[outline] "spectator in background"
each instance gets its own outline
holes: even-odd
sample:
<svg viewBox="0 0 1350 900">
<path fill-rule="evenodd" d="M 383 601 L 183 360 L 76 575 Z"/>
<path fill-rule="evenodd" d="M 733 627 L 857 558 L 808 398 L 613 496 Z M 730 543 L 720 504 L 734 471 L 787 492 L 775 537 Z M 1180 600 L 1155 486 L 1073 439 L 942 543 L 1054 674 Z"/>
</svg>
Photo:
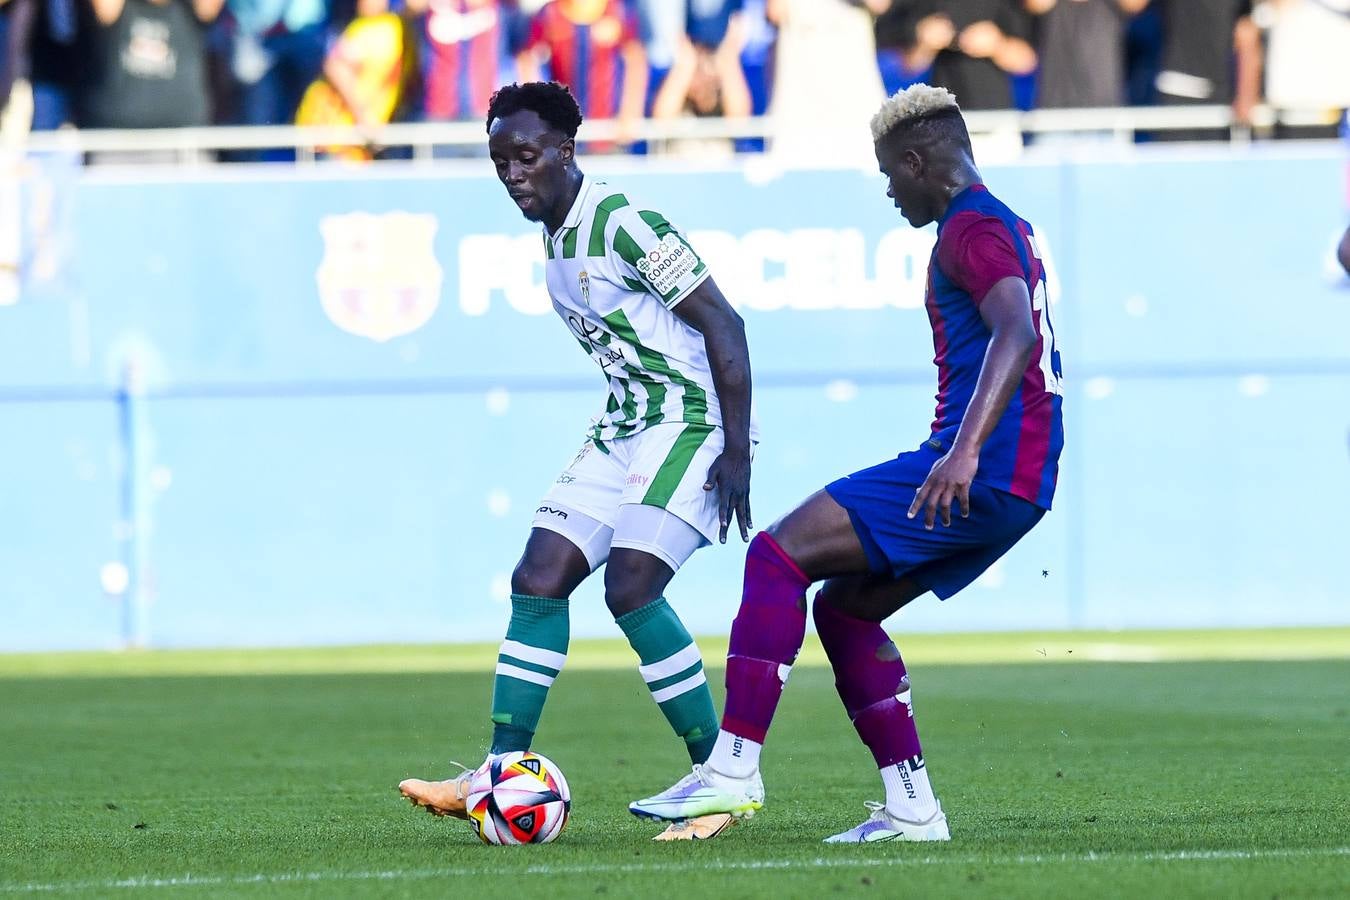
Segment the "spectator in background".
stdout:
<svg viewBox="0 0 1350 900">
<path fill-rule="evenodd" d="M 744 30 L 744 43 L 740 58 L 741 66 L 751 98 L 751 110 L 753 115 L 763 115 L 767 109 L 770 101 L 772 60 L 776 43 L 776 29 L 768 19 L 766 0 L 743 0 L 741 18 Z M 762 149 L 762 141 L 748 142 L 746 149 Z"/>
<path fill-rule="evenodd" d="M 1253 109 L 1260 100 L 1261 41 L 1259 31 L 1251 18 L 1252 0 L 1160 0 L 1164 27 L 1161 69 L 1155 83 L 1159 101 L 1166 105 L 1231 104 L 1237 122 L 1248 124 Z M 1225 131 L 1198 129 L 1160 133 L 1159 137 L 1177 140 L 1223 139 Z"/>
<path fill-rule="evenodd" d="M 930 72 L 930 66 L 914 69 L 908 66 L 906 49 L 912 44 L 914 25 L 913 10 L 922 0 L 892 0 L 889 7 L 876 16 L 874 24 L 874 34 L 877 50 L 877 64 L 888 96 L 913 84 L 925 81 Z"/>
<path fill-rule="evenodd" d="M 1160 67 L 1162 47 L 1162 17 L 1158 0 L 1148 0 L 1143 11 L 1132 18 L 1127 25 L 1125 43 L 1126 79 L 1126 101 L 1128 105 L 1152 105 L 1156 102 L 1155 83 Z"/>
<path fill-rule="evenodd" d="M 642 119 L 646 101 L 647 65 L 645 50 L 639 38 L 636 20 L 621 0 L 552 0 L 533 17 L 525 45 L 517 60 L 519 77 L 522 82 L 540 80 L 542 68 L 547 65 L 551 78 L 570 87 L 586 119 L 619 119 L 619 143 L 630 144 L 638 122 Z"/>
<path fill-rule="evenodd" d="M 1317 137 L 1335 137 L 1342 111 L 1350 106 L 1350 0 L 1269 0 L 1255 9 L 1257 24 L 1266 30 L 1265 93 L 1268 102 L 1277 108 L 1324 111 L 1324 123 L 1298 126 L 1279 125 L 1278 136 Z"/>
<path fill-rule="evenodd" d="M 1030 19 L 1017 0 L 920 0 L 911 7 L 910 15 L 914 23 L 913 41 L 906 56 L 906 65 L 911 71 L 932 68 L 931 83 L 952 90 L 963 110 L 1008 109 L 1015 107 L 1012 76 L 1028 76 L 1037 66 L 1037 57 L 1030 43 Z"/>
<path fill-rule="evenodd" d="M 76 98 L 76 124 L 83 128 L 148 128 L 204 126 L 210 123 L 206 62 L 205 28 L 220 12 L 223 0 L 89 0 L 88 15 L 80 26 L 80 69 Z"/>
<path fill-rule="evenodd" d="M 1040 65 L 1037 106 L 1047 108 L 1120 107 L 1125 101 L 1125 35 L 1129 18 L 1143 10 L 1149 0 L 1026 0 L 1026 9 L 1038 17 L 1036 32 L 1036 50 Z"/>
<path fill-rule="evenodd" d="M 789 163 L 874 164 L 875 158 L 867 122 L 885 98 L 877 66 L 871 14 L 885 4 L 871 8 L 850 0 L 770 0 L 766 12 L 778 28 L 773 97 L 770 110 L 776 121 L 772 152 Z"/>
<path fill-rule="evenodd" d="M 287 124 L 293 121 L 301 96 L 323 69 L 326 45 L 326 25 L 329 13 L 328 0 L 227 0 L 227 9 L 234 22 L 231 70 L 238 88 L 238 117 L 242 124 L 253 125 Z"/>
<path fill-rule="evenodd" d="M 490 95 L 500 84 L 500 61 L 505 39 L 506 25 L 502 0 L 429 0 L 425 21 L 427 59 L 424 66 L 423 111 L 425 119 L 447 121 L 479 120 L 485 116 Z"/>
<path fill-rule="evenodd" d="M 6 142 L 17 134 L 26 133 L 31 121 L 31 93 L 27 86 L 26 76 L 28 67 L 28 35 L 31 30 L 35 0 L 0 0 L 0 135 Z"/>
<path fill-rule="evenodd" d="M 679 37 L 674 63 L 653 102 L 652 117 L 659 119 L 671 119 L 687 114 L 698 116 L 720 116 L 733 119 L 749 117 L 753 101 L 739 60 L 744 43 L 744 24 L 741 17 L 742 0 L 688 0 L 688 33 Z"/>
<path fill-rule="evenodd" d="M 418 52 L 421 36 L 414 19 L 391 11 L 389 0 L 357 0 L 355 17 L 346 27 L 327 55 L 322 77 L 311 85 L 304 95 L 297 113 L 297 124 L 323 126 L 356 126 L 369 134 L 366 147 L 329 147 L 327 154 L 355 160 L 371 159 L 374 154 L 374 136 L 379 127 L 398 118 L 416 102 L 419 77 Z"/>
<path fill-rule="evenodd" d="M 78 60 L 76 40 L 78 14 L 73 0 L 0 0 L 0 83 L 0 108 L 15 118 L 8 127 L 16 127 L 22 118 L 22 130 L 52 130 L 70 122 L 72 117 L 71 100 Z M 14 105 L 7 108 L 11 88 L 14 92 Z"/>
<path fill-rule="evenodd" d="M 687 15 L 686 6 L 687 0 L 633 0 L 632 6 L 636 14 L 639 34 L 643 40 L 649 72 L 647 105 L 651 105 L 675 62 L 681 43 L 685 40 Z"/>
</svg>

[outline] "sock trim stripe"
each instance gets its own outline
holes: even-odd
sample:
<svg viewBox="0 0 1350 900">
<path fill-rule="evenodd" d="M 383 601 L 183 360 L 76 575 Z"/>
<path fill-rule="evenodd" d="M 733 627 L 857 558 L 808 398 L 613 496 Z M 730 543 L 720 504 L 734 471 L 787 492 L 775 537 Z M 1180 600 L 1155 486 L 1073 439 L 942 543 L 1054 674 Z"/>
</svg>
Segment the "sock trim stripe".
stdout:
<svg viewBox="0 0 1350 900">
<path fill-rule="evenodd" d="M 639 671 L 645 682 L 650 683 L 682 672 L 694 664 L 701 662 L 701 654 L 699 649 L 695 644 L 691 643 L 674 653 L 660 660 L 644 665 L 639 665 Z"/>
<path fill-rule="evenodd" d="M 504 664 L 543 675 L 555 678 L 561 670 L 540 664 L 520 659 L 504 654 L 500 654 L 498 658 L 498 664 Z"/>
<path fill-rule="evenodd" d="M 511 678 L 547 687 L 551 686 L 556 677 L 531 671 L 499 660 L 495 670 L 497 675 Z"/>
<path fill-rule="evenodd" d="M 701 668 L 694 675 L 670 686 L 652 692 L 653 699 L 659 704 L 665 702 L 695 689 L 706 684 L 706 677 Z"/>
<path fill-rule="evenodd" d="M 501 645 L 499 652 L 503 655 L 507 655 L 523 661 L 550 668 L 556 672 L 562 670 L 567 654 L 529 645 L 508 638 Z"/>
<path fill-rule="evenodd" d="M 648 682 L 649 690 L 654 692 L 675 684 L 690 677 L 703 670 L 703 665 L 700 659 L 692 665 L 684 669 L 669 677 L 658 679 L 654 679 Z"/>
</svg>

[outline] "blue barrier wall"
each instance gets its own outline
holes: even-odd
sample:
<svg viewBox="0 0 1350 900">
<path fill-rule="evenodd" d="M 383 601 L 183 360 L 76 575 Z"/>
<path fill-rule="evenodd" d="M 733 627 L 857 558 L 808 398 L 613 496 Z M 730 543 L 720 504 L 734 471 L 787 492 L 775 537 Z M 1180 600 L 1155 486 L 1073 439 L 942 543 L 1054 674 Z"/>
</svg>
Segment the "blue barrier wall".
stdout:
<svg viewBox="0 0 1350 900">
<path fill-rule="evenodd" d="M 23 258 L 48 260 L 15 302 L 0 306 L 0 649 L 112 646 L 138 627 L 115 594 L 123 570 L 146 603 L 141 633 L 156 646 L 497 639 L 505 622 L 507 581 L 538 498 L 575 452 L 588 419 L 604 404 L 605 383 L 546 307 L 538 232 L 521 220 L 494 180 L 469 166 L 139 174 L 78 173 L 49 161 L 24 182 Z M 1344 222 L 1343 161 L 1332 148 L 1255 152 L 1134 153 L 1111 162 L 1058 161 L 985 169 L 993 189 L 1038 226 L 1052 269 L 1056 320 L 1068 378 L 1068 443 L 1055 510 L 1022 545 L 958 599 L 915 604 L 903 627 L 928 630 L 1350 623 L 1344 554 L 1350 543 L 1350 292 L 1330 266 L 1329 251 Z M 874 172 L 681 171 L 626 164 L 609 176 L 686 228 L 748 323 L 764 441 L 756 459 L 753 505 L 764 525 L 832 477 L 918 445 L 932 415 L 932 346 L 920 300 L 932 232 L 911 232 L 891 209 Z M 700 552 L 669 591 L 695 632 L 724 633 L 738 603 L 741 545 Z M 577 634 L 615 634 L 594 584 L 574 604 Z"/>
</svg>

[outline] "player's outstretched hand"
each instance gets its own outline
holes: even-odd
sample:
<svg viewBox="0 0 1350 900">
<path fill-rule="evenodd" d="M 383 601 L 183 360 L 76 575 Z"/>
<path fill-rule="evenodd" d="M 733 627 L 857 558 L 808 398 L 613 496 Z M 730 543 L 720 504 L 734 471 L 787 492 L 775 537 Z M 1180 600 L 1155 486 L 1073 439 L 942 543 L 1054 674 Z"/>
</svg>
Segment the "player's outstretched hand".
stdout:
<svg viewBox="0 0 1350 900">
<path fill-rule="evenodd" d="M 719 540 L 725 544 L 733 514 L 737 517 L 742 540 L 748 542 L 753 525 L 750 516 L 749 490 L 751 467 L 751 457 L 748 450 L 726 449 L 714 461 L 710 467 L 704 486 L 705 491 L 717 490 L 720 525 Z"/>
<path fill-rule="evenodd" d="M 962 517 L 968 517 L 970 510 L 969 490 L 978 469 L 978 455 L 961 452 L 954 448 L 934 464 L 924 482 L 919 489 L 908 511 L 908 517 L 912 519 L 923 509 L 925 527 L 931 531 L 939 515 L 944 526 L 951 526 L 951 508 L 954 500 L 959 500 Z"/>
</svg>

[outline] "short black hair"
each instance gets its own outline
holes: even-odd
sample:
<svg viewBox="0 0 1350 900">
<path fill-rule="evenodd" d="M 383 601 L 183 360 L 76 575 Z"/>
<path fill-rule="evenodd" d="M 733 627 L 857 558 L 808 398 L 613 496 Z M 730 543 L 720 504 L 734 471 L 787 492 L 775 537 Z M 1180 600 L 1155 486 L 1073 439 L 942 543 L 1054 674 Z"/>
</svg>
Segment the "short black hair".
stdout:
<svg viewBox="0 0 1350 900">
<path fill-rule="evenodd" d="M 502 87 L 491 96 L 487 113 L 485 126 L 489 133 L 493 121 L 523 110 L 533 111 L 551 127 L 563 133 L 569 138 L 575 138 L 582 119 L 580 108 L 569 89 L 557 81 L 543 82 L 513 83 Z"/>
</svg>

